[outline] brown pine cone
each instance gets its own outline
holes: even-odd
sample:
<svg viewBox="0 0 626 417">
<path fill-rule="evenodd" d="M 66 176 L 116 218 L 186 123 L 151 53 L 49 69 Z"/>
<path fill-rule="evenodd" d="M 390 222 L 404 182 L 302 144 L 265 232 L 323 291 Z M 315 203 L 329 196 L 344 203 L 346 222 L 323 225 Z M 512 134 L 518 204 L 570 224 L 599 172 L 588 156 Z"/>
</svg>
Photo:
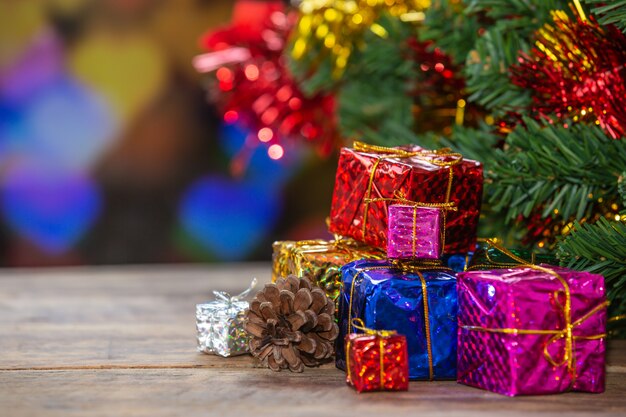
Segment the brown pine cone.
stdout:
<svg viewBox="0 0 626 417">
<path fill-rule="evenodd" d="M 307 278 L 290 277 L 278 279 L 274 284 L 266 284 L 263 290 L 259 291 L 251 302 L 244 327 L 250 336 L 250 352 L 266 366 L 275 371 L 287 368 L 294 372 L 302 372 L 305 365 L 310 367 L 319 365 L 330 360 L 334 353 L 333 342 L 339 334 L 338 327 L 334 320 L 334 304 L 319 287 L 312 285 Z"/>
</svg>

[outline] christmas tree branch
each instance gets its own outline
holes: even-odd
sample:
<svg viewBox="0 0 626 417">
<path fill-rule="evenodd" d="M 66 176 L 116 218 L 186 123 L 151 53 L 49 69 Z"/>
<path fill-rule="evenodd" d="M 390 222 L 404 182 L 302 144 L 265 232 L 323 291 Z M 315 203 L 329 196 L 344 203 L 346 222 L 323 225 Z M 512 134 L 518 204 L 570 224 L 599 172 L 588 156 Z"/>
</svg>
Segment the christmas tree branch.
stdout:
<svg viewBox="0 0 626 417">
<path fill-rule="evenodd" d="M 609 316 L 617 316 L 626 314 L 626 222 L 610 221 L 602 217 L 596 224 L 576 224 L 573 231 L 559 244 L 557 253 L 562 265 L 578 270 L 584 270 L 603 275 L 606 282 L 607 296 L 611 303 L 609 310 Z M 623 330 L 626 326 L 622 320 L 621 326 L 614 326 Z"/>
<path fill-rule="evenodd" d="M 626 0 L 615 0 L 611 1 L 601 0 L 582 0 L 587 4 L 592 5 L 591 12 L 596 15 L 599 23 L 603 25 L 607 25 L 612 24 L 619 28 L 622 32 L 626 33 Z"/>
<path fill-rule="evenodd" d="M 460 2 L 452 2 L 448 0 L 434 0 L 431 5 L 426 11 L 425 16 L 424 25 L 419 32 L 419 36 L 422 41 L 434 41 L 436 46 L 440 48 L 446 53 L 451 56 L 452 60 L 455 64 L 460 64 L 464 63 L 468 54 L 473 48 L 479 33 L 480 25 L 476 15 L 466 15 L 464 12 L 464 5 Z"/>
<path fill-rule="evenodd" d="M 543 217 L 549 216 L 555 209 L 564 218 L 574 217 L 579 220 L 588 215 L 599 197 L 614 197 L 617 193 L 618 179 L 626 163 L 626 142 L 609 139 L 599 127 L 576 124 L 566 127 L 559 125 L 543 125 L 527 117 L 524 121 L 525 126 L 518 126 L 506 139 L 506 148 L 496 150 L 493 167 L 488 171 L 487 175 L 491 190 L 489 200 L 497 210 L 505 210 L 507 219 L 513 220 L 520 216 L 528 217 L 536 207 L 543 207 Z"/>
</svg>

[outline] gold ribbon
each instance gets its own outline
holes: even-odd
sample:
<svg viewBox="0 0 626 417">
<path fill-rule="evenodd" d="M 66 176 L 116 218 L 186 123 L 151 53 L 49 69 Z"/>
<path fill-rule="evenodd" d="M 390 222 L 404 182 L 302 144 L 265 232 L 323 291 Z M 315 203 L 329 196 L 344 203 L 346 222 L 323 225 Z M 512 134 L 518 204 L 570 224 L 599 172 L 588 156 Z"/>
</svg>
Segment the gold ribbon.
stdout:
<svg viewBox="0 0 626 417">
<path fill-rule="evenodd" d="M 610 323 L 618 321 L 625 320 L 626 318 L 626 314 L 622 314 L 622 315 L 613 316 L 607 319 L 607 322 Z"/>
<path fill-rule="evenodd" d="M 432 350 L 432 343 L 430 327 L 430 322 L 428 302 L 428 294 L 426 281 L 422 274 L 421 270 L 425 269 L 432 270 L 449 270 L 449 268 L 443 267 L 439 261 L 428 262 L 420 264 L 410 264 L 397 261 L 393 261 L 391 267 L 393 268 L 400 269 L 404 272 L 417 274 L 420 279 L 421 283 L 423 297 L 424 313 L 425 330 L 427 349 L 427 353 L 429 365 L 429 379 L 434 380 L 434 370 Z M 358 270 L 353 279 L 351 284 L 348 317 L 348 334 L 352 333 L 352 327 L 362 330 L 360 327 L 354 326 L 352 316 L 352 309 L 354 297 L 354 289 L 357 278 L 365 272 L 376 270 L 388 270 L 390 266 L 382 266 L 380 267 L 370 267 Z M 346 359 L 348 356 L 348 349 L 346 352 Z M 353 320 L 361 320 L 359 317 Z M 346 366 L 348 370 L 348 364 L 346 361 Z"/>
<path fill-rule="evenodd" d="M 488 243 L 511 258 L 520 263 L 516 268 L 529 268 L 546 273 L 554 277 L 561 283 L 565 297 L 565 305 L 560 305 L 559 300 L 560 289 L 554 292 L 554 296 L 557 303 L 563 313 L 565 324 L 563 330 L 534 330 L 511 328 L 487 328 L 479 326 L 475 326 L 459 325 L 465 330 L 495 333 L 531 335 L 553 335 L 544 346 L 544 356 L 549 363 L 553 366 L 558 367 L 566 365 L 571 378 L 570 385 L 570 389 L 576 379 L 576 365 L 574 351 L 576 340 L 594 340 L 606 337 L 606 333 L 602 333 L 588 336 L 575 336 L 573 333 L 574 329 L 591 317 L 597 312 L 607 307 L 608 301 L 604 302 L 594 308 L 578 320 L 572 322 L 571 299 L 571 291 L 568 282 L 556 272 L 551 269 L 529 263 L 501 246 L 491 239 L 488 239 Z M 565 350 L 561 361 L 557 361 L 549 351 L 549 347 L 560 339 L 565 339 Z"/>
<path fill-rule="evenodd" d="M 367 335 L 375 335 L 379 340 L 380 380 L 380 384 L 381 390 L 384 389 L 384 339 L 397 334 L 397 331 L 387 330 L 377 330 L 366 327 L 362 319 L 356 317 L 350 324 L 355 328 L 361 330 Z M 346 347 L 346 367 L 349 381 L 352 382 L 351 370 L 349 365 L 350 351 L 352 340 L 348 340 Z"/>
<path fill-rule="evenodd" d="M 292 250 L 299 249 L 304 253 L 325 252 L 332 250 L 336 250 L 344 252 L 348 252 L 363 247 L 355 241 L 344 239 L 340 236 L 335 235 L 335 239 L 330 241 L 320 239 L 314 240 L 310 240 L 296 241 Z"/>
<path fill-rule="evenodd" d="M 368 218 L 369 205 L 373 202 L 380 201 L 398 201 L 398 198 L 388 199 L 372 199 L 371 194 L 376 171 L 381 161 L 387 158 L 417 158 L 436 166 L 443 167 L 448 169 L 448 183 L 446 189 L 445 202 L 440 204 L 434 204 L 443 208 L 450 206 L 450 200 L 454 176 L 453 167 L 463 162 L 463 156 L 459 153 L 454 153 L 448 148 L 444 148 L 437 150 L 431 150 L 411 151 L 400 148 L 393 148 L 367 144 L 359 141 L 355 141 L 352 148 L 356 151 L 383 154 L 377 158 L 372 167 L 364 200 L 365 205 L 363 217 L 362 234 L 363 240 L 365 240 L 367 222 Z M 446 237 L 445 232 L 448 208 L 443 210 L 443 220 L 442 247 L 445 246 Z M 428 207 L 435 203 L 419 203 L 411 201 L 411 204 L 419 204 Z M 442 160 L 437 158 L 453 158 L 449 160 Z"/>
</svg>

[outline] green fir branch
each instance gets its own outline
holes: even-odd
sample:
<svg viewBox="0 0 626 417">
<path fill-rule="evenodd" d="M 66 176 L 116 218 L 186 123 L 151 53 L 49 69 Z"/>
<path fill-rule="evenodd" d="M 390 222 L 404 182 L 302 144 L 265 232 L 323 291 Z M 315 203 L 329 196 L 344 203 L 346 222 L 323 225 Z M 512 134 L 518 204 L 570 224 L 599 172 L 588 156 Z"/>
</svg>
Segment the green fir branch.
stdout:
<svg viewBox="0 0 626 417">
<path fill-rule="evenodd" d="M 521 36 L 513 29 L 511 24 L 502 24 L 498 24 L 478 39 L 474 49 L 469 55 L 466 63 L 465 72 L 467 79 L 467 89 L 469 93 L 469 101 L 477 103 L 492 111 L 497 115 L 501 115 L 508 111 L 526 107 L 531 103 L 531 93 L 511 84 L 509 67 L 515 63 L 519 52 L 529 50 L 530 46 L 525 37 Z"/>
<path fill-rule="evenodd" d="M 423 41 L 433 41 L 436 47 L 441 48 L 444 52 L 450 56 L 454 64 L 458 65 L 464 63 L 468 54 L 473 48 L 479 33 L 480 25 L 477 17 L 464 14 L 464 7 L 462 3 L 454 2 L 447 0 L 434 0 L 429 8 L 425 11 L 425 18 L 423 27 L 419 30 L 419 38 Z"/>
<path fill-rule="evenodd" d="M 606 283 L 607 297 L 611 303 L 609 307 L 609 317 L 626 314 L 626 222 L 610 221 L 602 217 L 596 224 L 576 224 L 572 232 L 563 240 L 558 245 L 557 253 L 562 265 L 573 269 L 587 271 L 603 275 Z M 622 320 L 611 328 L 621 336 L 626 336 L 626 322 Z"/>
<path fill-rule="evenodd" d="M 483 122 L 477 128 L 473 128 L 461 126 L 454 126 L 452 135 L 448 137 L 444 136 L 440 138 L 439 143 L 441 147 L 449 147 L 454 151 L 462 154 L 466 159 L 470 159 L 482 162 L 485 170 L 490 170 L 490 164 L 494 159 L 495 153 L 498 145 L 502 140 L 502 138 L 494 134 L 492 127 Z"/>
<path fill-rule="evenodd" d="M 532 18 L 534 16 L 540 20 L 544 19 L 549 12 L 553 10 L 563 10 L 568 8 L 569 1 L 565 0 L 468 0 L 464 0 L 467 5 L 466 14 L 484 13 L 488 17 L 495 21 L 520 17 Z"/>
<path fill-rule="evenodd" d="M 611 140 L 599 127 L 575 124 L 567 128 L 560 125 L 543 125 L 531 119 L 524 119 L 525 126 L 518 126 L 506 139 L 505 148 L 496 150 L 492 168 L 486 173 L 491 189 L 489 199 L 495 209 L 506 211 L 506 219 L 513 220 L 521 215 L 527 217 L 538 207 L 543 207 L 543 216 L 547 217 L 555 209 L 566 219 L 572 216 L 579 220 L 589 215 L 599 197 L 609 198 L 617 195 L 617 181 L 626 163 L 626 141 Z"/>
<path fill-rule="evenodd" d="M 603 0 L 582 0 L 587 4 L 591 5 L 591 12 L 596 16 L 599 23 L 605 25 L 613 24 L 623 32 L 626 33 L 626 0 L 615 0 L 611 1 Z"/>
<path fill-rule="evenodd" d="M 401 137 L 406 139 L 413 127 L 414 119 L 412 111 L 413 101 L 410 91 L 417 76 L 417 65 L 411 55 L 411 49 L 407 47 L 407 40 L 415 34 L 414 27 L 388 15 L 384 15 L 378 22 L 387 31 L 387 36 L 383 38 L 371 32 L 367 33 L 364 38 L 366 47 L 354 53 L 337 94 L 339 125 L 342 135 L 347 138 L 356 138 L 387 146 L 390 138 Z"/>
</svg>

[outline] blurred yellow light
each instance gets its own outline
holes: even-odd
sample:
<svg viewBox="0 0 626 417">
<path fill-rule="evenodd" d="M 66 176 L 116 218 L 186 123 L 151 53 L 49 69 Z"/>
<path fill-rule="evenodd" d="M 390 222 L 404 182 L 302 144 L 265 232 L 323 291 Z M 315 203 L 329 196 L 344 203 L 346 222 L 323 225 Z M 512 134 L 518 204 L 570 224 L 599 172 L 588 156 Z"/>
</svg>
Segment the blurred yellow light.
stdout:
<svg viewBox="0 0 626 417">
<path fill-rule="evenodd" d="M 306 49 L 306 42 L 304 39 L 300 38 L 294 44 L 294 46 L 292 50 L 292 56 L 294 59 L 298 59 L 302 57 L 303 56 Z"/>
<path fill-rule="evenodd" d="M 375 23 L 371 25 L 370 29 L 373 33 L 382 38 L 385 39 L 388 37 L 388 33 L 386 29 L 382 26 L 376 23 Z"/>
<path fill-rule="evenodd" d="M 327 25 L 323 24 L 319 26 L 316 31 L 316 36 L 320 39 L 324 39 L 329 32 L 329 29 Z"/>
<path fill-rule="evenodd" d="M 563 228 L 561 232 L 563 234 L 561 235 L 566 235 L 571 231 L 573 227 L 573 223 L 572 222 L 568 222 Z"/>
<path fill-rule="evenodd" d="M 405 13 L 400 16 L 400 20 L 404 22 L 420 22 L 424 20 L 425 18 L 425 14 L 424 12 L 412 11 L 414 12 Z"/>
<path fill-rule="evenodd" d="M 345 68 L 347 64 L 347 58 L 343 56 L 339 56 L 336 60 L 336 66 L 339 68 Z"/>
<path fill-rule="evenodd" d="M 166 86 L 168 78 L 168 61 L 162 46 L 149 36 L 137 32 L 121 35 L 112 31 L 97 29 L 83 37 L 79 43 L 72 49 L 69 55 L 68 64 L 71 73 L 83 82 L 100 92 L 113 107 L 118 115 L 124 120 L 130 120 L 144 110 L 162 91 Z"/>
<path fill-rule="evenodd" d="M 324 15 L 325 19 L 330 22 L 332 22 L 336 19 L 340 17 L 339 13 L 334 9 L 330 8 L 326 10 L 325 9 Z"/>
<path fill-rule="evenodd" d="M 331 33 L 332 34 L 328 34 L 324 40 L 324 44 L 326 48 L 331 49 L 335 46 L 336 39 L 335 35 Z"/>
<path fill-rule="evenodd" d="M 307 35 L 310 32 L 312 20 L 310 16 L 302 16 L 299 23 L 298 28 L 299 32 L 303 35 Z"/>
</svg>

